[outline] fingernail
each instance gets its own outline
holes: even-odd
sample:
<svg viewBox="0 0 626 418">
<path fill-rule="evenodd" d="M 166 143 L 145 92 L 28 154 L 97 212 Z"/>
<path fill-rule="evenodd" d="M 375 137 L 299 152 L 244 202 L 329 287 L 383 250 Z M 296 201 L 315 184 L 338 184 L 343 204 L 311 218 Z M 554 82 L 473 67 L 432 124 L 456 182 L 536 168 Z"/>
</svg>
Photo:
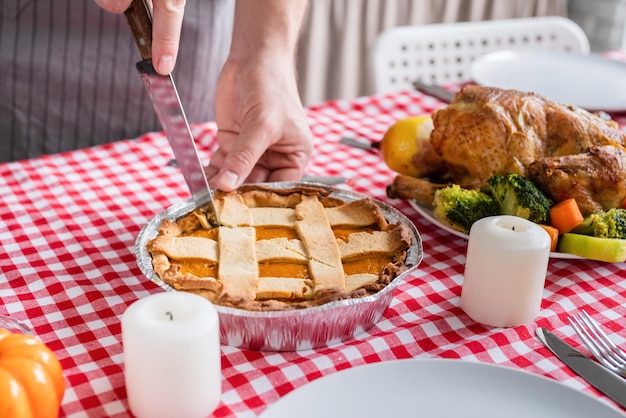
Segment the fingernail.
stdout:
<svg viewBox="0 0 626 418">
<path fill-rule="evenodd" d="M 218 182 L 222 188 L 228 191 L 233 190 L 237 187 L 238 177 L 236 174 L 230 171 L 223 171 L 219 176 Z"/>
<path fill-rule="evenodd" d="M 159 61 L 158 66 L 158 72 L 161 74 L 169 74 L 171 73 L 173 69 L 174 63 L 173 57 L 170 55 L 163 55 Z"/>
</svg>

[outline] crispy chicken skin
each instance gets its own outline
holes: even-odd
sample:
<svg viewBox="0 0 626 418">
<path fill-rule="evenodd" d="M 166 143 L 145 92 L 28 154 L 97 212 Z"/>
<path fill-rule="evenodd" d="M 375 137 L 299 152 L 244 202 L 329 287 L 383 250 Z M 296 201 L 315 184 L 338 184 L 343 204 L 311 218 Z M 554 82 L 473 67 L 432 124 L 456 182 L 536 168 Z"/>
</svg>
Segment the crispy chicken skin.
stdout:
<svg viewBox="0 0 626 418">
<path fill-rule="evenodd" d="M 626 132 L 620 131 L 615 122 L 605 120 L 583 109 L 558 103 L 532 93 L 478 86 L 467 86 L 459 91 L 451 104 L 433 113 L 434 128 L 430 140 L 433 148 L 447 164 L 451 180 L 463 187 L 476 188 L 485 185 L 488 178 L 495 174 L 511 172 L 527 176 L 530 163 L 545 158 L 584 153 L 592 146 L 609 145 L 625 146 Z"/>
<path fill-rule="evenodd" d="M 582 213 L 586 215 L 603 210 L 619 207 L 626 196 L 626 153 L 621 147 L 613 146 L 595 146 L 589 148 L 587 152 L 578 154 L 555 157 L 543 158 L 531 163 L 528 168 L 528 176 L 534 183 L 548 195 L 552 196 L 555 201 L 560 201 L 569 198 L 575 198 Z"/>
</svg>

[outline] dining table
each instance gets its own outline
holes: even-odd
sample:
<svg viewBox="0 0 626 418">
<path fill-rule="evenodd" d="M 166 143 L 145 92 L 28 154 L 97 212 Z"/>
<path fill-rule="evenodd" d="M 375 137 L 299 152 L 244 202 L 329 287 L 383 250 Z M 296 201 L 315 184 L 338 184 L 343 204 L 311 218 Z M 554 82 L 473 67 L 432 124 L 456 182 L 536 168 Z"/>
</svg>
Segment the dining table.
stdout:
<svg viewBox="0 0 626 418">
<path fill-rule="evenodd" d="M 617 408 L 615 404 L 573 372 L 542 344 L 534 333 L 539 326 L 547 328 L 581 351 L 588 354 L 567 320 L 569 315 L 583 308 L 598 321 L 617 344 L 626 344 L 626 264 L 557 257 L 549 259 L 539 315 L 527 324 L 504 328 L 488 326 L 472 320 L 460 306 L 468 239 L 452 234 L 419 213 L 409 201 L 387 197 L 386 188 L 397 175 L 385 163 L 378 149 L 346 146 L 339 141 L 345 136 L 369 144 L 379 141 L 394 122 L 405 117 L 431 113 L 447 104 L 413 89 L 330 101 L 306 108 L 315 148 L 305 174 L 344 177 L 345 182 L 335 187 L 360 193 L 395 207 L 415 224 L 423 244 L 423 259 L 417 268 L 401 280 L 380 320 L 352 338 L 316 348 L 293 351 L 261 351 L 224 345 L 220 346 L 222 394 L 212 417 L 255 417 L 287 395 L 313 381 L 357 366 L 408 359 L 451 359 L 506 367 L 551 379 Z M 56 354 L 62 366 L 66 385 L 60 417 L 131 417 L 125 382 L 121 317 L 133 302 L 165 290 L 140 272 L 137 261 L 135 242 L 143 227 L 156 215 L 191 196 L 179 168 L 172 163 L 173 155 L 165 133 L 156 131 L 98 146 L 0 164 L 0 314 L 23 322 Z M 202 161 L 207 162 L 215 150 L 217 126 L 213 121 L 190 126 Z M 609 115 L 626 130 L 626 113 L 614 112 Z"/>
</svg>

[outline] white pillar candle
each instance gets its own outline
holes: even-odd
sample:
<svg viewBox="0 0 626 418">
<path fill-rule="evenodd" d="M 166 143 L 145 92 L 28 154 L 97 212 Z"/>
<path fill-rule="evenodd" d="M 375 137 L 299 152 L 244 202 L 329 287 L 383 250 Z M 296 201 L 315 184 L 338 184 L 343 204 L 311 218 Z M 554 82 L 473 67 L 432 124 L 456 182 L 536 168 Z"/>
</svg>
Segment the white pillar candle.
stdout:
<svg viewBox="0 0 626 418">
<path fill-rule="evenodd" d="M 132 414 L 140 418 L 177 417 L 208 417 L 217 406 L 221 397 L 221 370 L 218 314 L 215 308 L 208 300 L 193 294 L 181 292 L 163 292 L 143 298 L 133 303 L 124 313 L 122 319 L 122 333 L 125 369 L 125 380 L 128 400 Z"/>
<path fill-rule="evenodd" d="M 522 218 L 504 215 L 484 218 L 471 225 L 461 297 L 461 307 L 472 319 L 483 324 L 498 327 L 510 327 L 532 322 L 539 314 L 550 252 L 550 238 L 548 233 L 538 225 Z"/>
</svg>

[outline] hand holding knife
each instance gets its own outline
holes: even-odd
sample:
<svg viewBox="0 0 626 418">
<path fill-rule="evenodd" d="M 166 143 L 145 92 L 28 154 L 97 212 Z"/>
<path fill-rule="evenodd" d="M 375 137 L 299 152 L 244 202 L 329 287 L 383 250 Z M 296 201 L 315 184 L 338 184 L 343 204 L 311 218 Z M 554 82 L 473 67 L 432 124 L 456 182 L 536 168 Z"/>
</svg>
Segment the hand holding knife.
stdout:
<svg viewBox="0 0 626 418">
<path fill-rule="evenodd" d="M 172 148 L 176 160 L 184 177 L 193 198 L 199 203 L 204 203 L 208 196 L 208 203 L 217 221 L 217 215 L 214 209 L 212 195 L 202 164 L 199 158 L 194 140 L 171 74 L 166 76 L 158 74 L 155 70 L 152 63 L 152 19 L 150 7 L 147 0 L 133 0 L 130 6 L 124 13 L 134 37 L 142 59 L 136 65 L 147 91 L 153 102 L 156 113 Z"/>
</svg>

